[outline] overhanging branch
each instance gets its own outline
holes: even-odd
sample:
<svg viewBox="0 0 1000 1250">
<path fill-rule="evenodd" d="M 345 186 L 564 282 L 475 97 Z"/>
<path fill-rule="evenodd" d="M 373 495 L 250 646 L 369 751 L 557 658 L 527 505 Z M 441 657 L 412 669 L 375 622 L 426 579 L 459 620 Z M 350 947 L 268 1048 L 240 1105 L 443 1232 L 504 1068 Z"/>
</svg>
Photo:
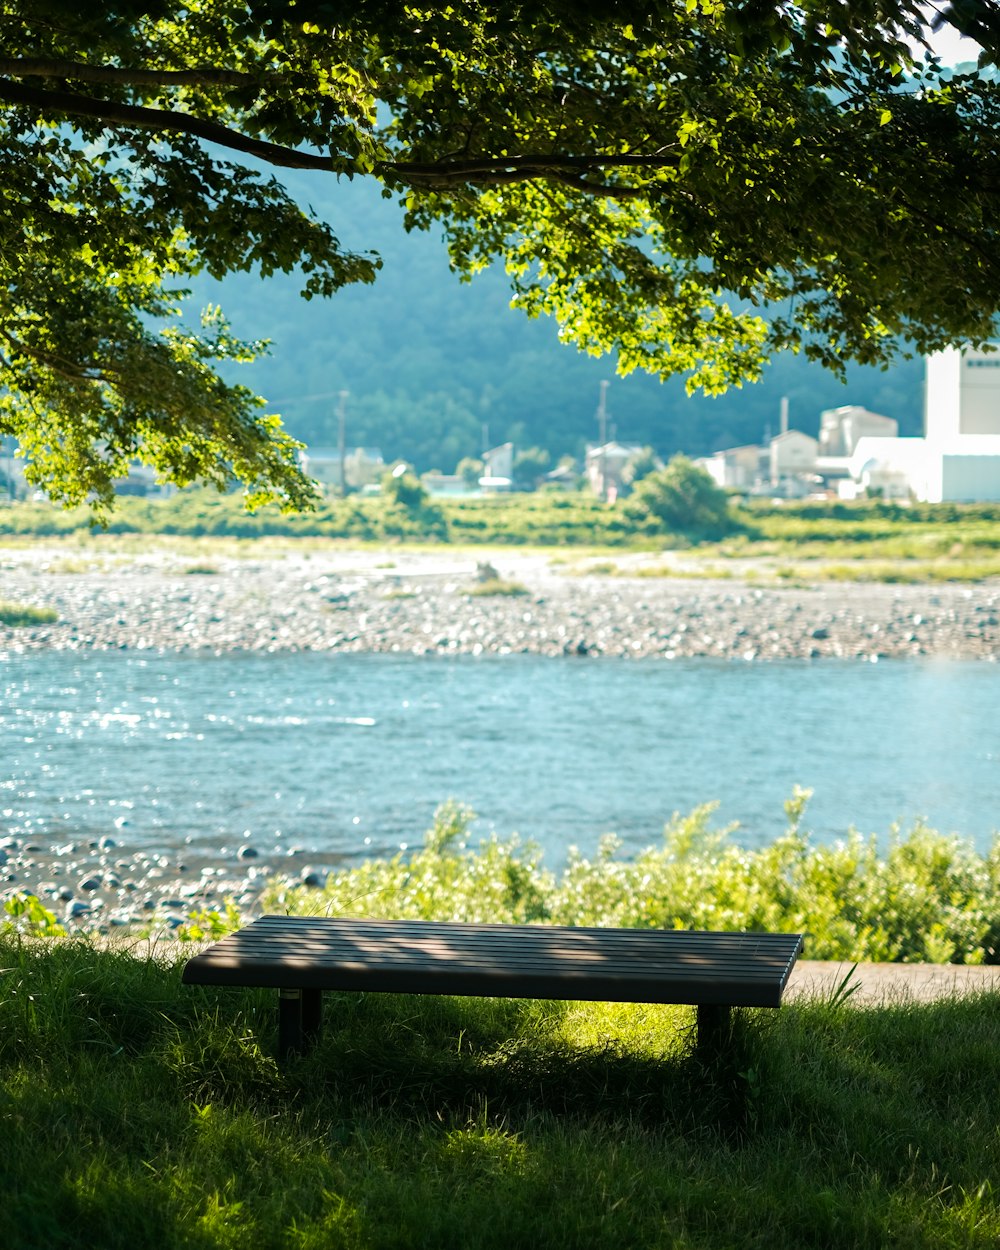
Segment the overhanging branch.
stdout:
<svg viewBox="0 0 1000 1250">
<path fill-rule="evenodd" d="M 68 60 L 33 58 L 0 58 L 0 76 L 15 78 L 43 78 L 126 86 L 180 87 L 185 86 L 238 87 L 251 85 L 256 81 L 254 77 L 246 73 L 209 67 L 199 67 L 186 70 L 156 70 L 143 67 L 139 68 L 96 66 Z"/>
<path fill-rule="evenodd" d="M 0 100 L 17 105 L 35 107 L 44 115 L 55 114 L 90 117 L 110 125 L 121 125 L 156 131 L 174 131 L 189 135 L 254 156 L 270 164 L 291 168 L 331 171 L 332 164 L 329 158 L 300 151 L 250 137 L 223 125 L 173 110 L 162 110 L 110 101 L 65 91 L 39 90 L 8 79 L 0 79 Z"/>
<path fill-rule="evenodd" d="M 443 189 L 460 184 L 497 186 L 550 179 L 587 194 L 620 199 L 643 198 L 646 188 L 588 180 L 587 174 L 602 174 L 614 169 L 654 172 L 676 166 L 678 157 L 671 149 L 662 149 L 649 155 L 621 154 L 616 155 L 547 153 L 416 162 L 402 160 L 378 162 L 373 169 L 376 175 L 414 187 Z M 190 135 L 257 158 L 269 164 L 288 168 L 333 171 L 332 159 L 248 136 L 227 126 L 180 111 L 151 108 L 60 90 L 46 90 L 0 77 L 0 102 L 37 108 L 44 117 L 52 114 L 89 117 L 106 124 Z"/>
</svg>

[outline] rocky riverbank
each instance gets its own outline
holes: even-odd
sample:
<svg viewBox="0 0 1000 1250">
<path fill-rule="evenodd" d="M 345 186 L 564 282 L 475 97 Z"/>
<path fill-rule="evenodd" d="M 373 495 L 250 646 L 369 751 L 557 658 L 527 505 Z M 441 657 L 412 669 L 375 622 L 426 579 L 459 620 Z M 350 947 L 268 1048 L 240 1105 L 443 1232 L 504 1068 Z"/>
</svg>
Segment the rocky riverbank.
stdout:
<svg viewBox="0 0 1000 1250">
<path fill-rule="evenodd" d="M 993 660 L 1000 649 L 1000 586 L 863 584 L 836 582 L 789 586 L 757 586 L 752 579 L 695 579 L 647 574 L 664 566 L 664 558 L 623 554 L 610 564 L 510 551 L 479 557 L 463 553 L 317 551 L 266 558 L 193 560 L 171 553 L 92 560 L 69 558 L 54 548 L 0 549 L 0 599 L 55 611 L 54 623 L 0 628 L 0 655 L 44 649 L 227 651 L 317 651 L 491 654 L 529 653 L 581 657 L 711 657 L 744 661 L 830 657 L 866 660 L 921 655 Z"/>
</svg>

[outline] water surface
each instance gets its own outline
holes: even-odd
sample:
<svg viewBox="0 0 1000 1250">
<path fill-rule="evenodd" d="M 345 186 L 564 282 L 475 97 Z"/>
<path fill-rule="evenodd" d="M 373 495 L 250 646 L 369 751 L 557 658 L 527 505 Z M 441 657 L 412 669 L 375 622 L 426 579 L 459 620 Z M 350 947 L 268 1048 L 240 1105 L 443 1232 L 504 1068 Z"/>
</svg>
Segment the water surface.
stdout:
<svg viewBox="0 0 1000 1250">
<path fill-rule="evenodd" d="M 209 852 L 253 841 L 264 851 L 294 844 L 331 861 L 387 853 L 420 840 L 439 802 L 453 796 L 479 812 L 478 831 L 518 832 L 541 843 L 554 866 L 571 843 L 591 852 L 601 832 L 616 831 L 631 851 L 656 842 L 670 813 L 717 799 L 721 822 L 740 821 L 739 837 L 750 846 L 770 841 L 783 828 L 783 803 L 797 783 L 815 790 L 806 821 L 819 841 L 841 837 L 850 825 L 881 834 L 919 819 L 970 837 L 983 849 L 1000 823 L 1000 666 L 971 662 L 920 661 L 735 664 L 708 660 L 640 661 L 300 654 L 210 657 L 52 652 L 10 657 L 0 670 L 0 831 L 40 839 L 115 836 L 122 844 L 168 851 L 188 843 Z"/>
</svg>

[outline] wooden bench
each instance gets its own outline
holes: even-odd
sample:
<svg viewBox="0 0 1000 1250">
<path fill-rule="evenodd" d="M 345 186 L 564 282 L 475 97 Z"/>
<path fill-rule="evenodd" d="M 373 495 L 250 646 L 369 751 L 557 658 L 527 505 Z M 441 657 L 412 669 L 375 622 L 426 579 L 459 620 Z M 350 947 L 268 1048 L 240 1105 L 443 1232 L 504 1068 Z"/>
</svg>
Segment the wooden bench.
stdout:
<svg viewBox="0 0 1000 1250">
<path fill-rule="evenodd" d="M 777 1007 L 803 942 L 800 934 L 702 932 L 356 919 L 266 915 L 188 960 L 181 975 L 184 983 L 276 988 L 279 995 L 279 1053 L 282 1058 L 303 1052 L 320 1034 L 322 993 L 327 990 L 696 1005 L 699 1048 L 717 1052 L 729 1037 L 731 1007 Z"/>
</svg>

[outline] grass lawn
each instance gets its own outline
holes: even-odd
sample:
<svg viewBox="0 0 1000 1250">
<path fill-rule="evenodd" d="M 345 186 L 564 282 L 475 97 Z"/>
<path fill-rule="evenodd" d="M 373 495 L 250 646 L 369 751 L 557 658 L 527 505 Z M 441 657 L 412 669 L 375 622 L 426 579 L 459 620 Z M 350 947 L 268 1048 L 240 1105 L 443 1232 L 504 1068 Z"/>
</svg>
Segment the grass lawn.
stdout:
<svg viewBox="0 0 1000 1250">
<path fill-rule="evenodd" d="M 691 1009 L 327 994 L 326 1034 L 317 1051 L 281 1070 L 274 1064 L 274 994 L 180 986 L 180 962 L 161 962 L 79 940 L 28 940 L 10 932 L 0 936 L 0 1244 L 7 1250 L 275 1247 L 705 1247 L 996 1247 L 1000 1236 L 1000 995 L 865 1008 L 832 1001 L 793 1002 L 777 1012 L 746 1012 L 731 1063 L 710 1072 L 691 1053 Z"/>
</svg>

